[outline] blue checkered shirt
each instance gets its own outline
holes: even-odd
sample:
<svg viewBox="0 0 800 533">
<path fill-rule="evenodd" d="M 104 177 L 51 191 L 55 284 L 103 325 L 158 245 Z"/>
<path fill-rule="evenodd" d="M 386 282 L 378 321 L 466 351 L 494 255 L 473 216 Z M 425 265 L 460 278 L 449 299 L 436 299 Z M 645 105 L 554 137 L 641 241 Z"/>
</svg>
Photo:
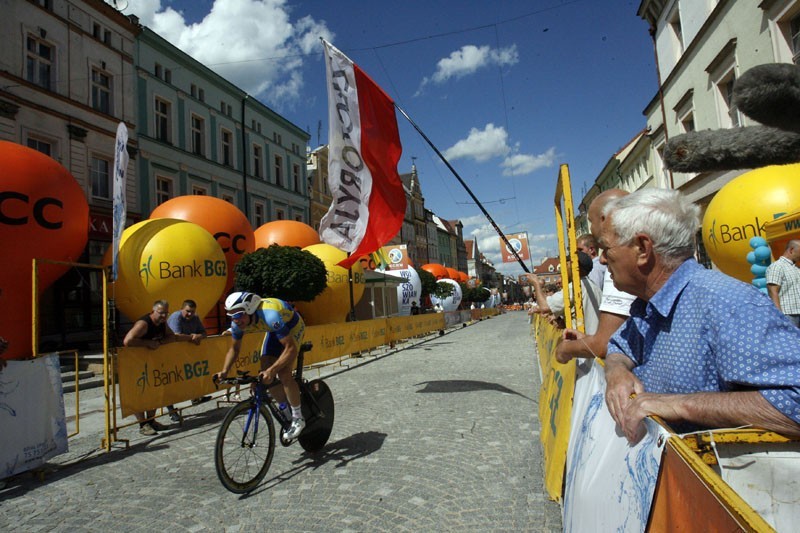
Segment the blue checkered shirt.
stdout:
<svg viewBox="0 0 800 533">
<path fill-rule="evenodd" d="M 633 372 L 642 382 L 646 391 L 656 393 L 682 393 L 759 390 L 766 400 L 782 413 L 800 424 L 800 331 L 774 305 L 769 298 L 755 288 L 716 271 L 706 269 L 690 258 L 682 264 L 648 302 L 638 299 L 632 305 L 630 318 L 610 339 L 607 353 L 623 353 L 637 364 Z"/>
</svg>

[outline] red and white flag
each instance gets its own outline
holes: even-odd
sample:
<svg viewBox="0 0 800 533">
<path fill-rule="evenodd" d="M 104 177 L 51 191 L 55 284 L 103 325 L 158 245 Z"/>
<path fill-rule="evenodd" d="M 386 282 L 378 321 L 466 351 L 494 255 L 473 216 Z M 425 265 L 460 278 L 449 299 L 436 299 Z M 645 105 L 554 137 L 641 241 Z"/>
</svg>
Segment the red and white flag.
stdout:
<svg viewBox="0 0 800 533">
<path fill-rule="evenodd" d="M 406 208 L 406 196 L 396 167 L 402 151 L 393 102 L 384 91 L 344 54 L 323 39 L 325 49 L 329 108 L 329 151 L 328 182 L 333 198 L 332 205 L 321 221 L 319 233 L 322 241 L 351 254 L 338 265 L 347 269 L 362 256 L 375 251 L 394 237 L 401 228 Z"/>
</svg>

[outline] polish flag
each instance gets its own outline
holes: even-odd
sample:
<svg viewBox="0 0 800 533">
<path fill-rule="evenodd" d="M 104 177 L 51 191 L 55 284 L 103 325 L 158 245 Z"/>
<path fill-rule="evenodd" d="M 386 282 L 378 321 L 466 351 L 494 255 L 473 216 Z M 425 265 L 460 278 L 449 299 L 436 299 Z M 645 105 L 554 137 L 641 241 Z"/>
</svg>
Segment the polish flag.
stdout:
<svg viewBox="0 0 800 533">
<path fill-rule="evenodd" d="M 319 233 L 322 241 L 349 253 L 349 257 L 338 264 L 347 269 L 361 257 L 379 249 L 399 232 L 405 215 L 406 195 L 396 168 L 402 151 L 393 102 L 384 91 L 344 54 L 323 39 L 325 49 L 329 108 L 329 149 L 328 182 L 333 198 L 332 205 L 321 221 Z"/>
</svg>

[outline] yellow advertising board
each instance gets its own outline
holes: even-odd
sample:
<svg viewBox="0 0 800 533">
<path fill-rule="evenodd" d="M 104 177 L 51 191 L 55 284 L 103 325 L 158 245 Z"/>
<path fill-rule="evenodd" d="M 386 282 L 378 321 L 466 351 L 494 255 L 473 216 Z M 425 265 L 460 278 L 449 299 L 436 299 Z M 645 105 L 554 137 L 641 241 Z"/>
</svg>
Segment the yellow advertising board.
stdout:
<svg viewBox="0 0 800 533">
<path fill-rule="evenodd" d="M 141 348 L 119 348 L 117 357 L 121 407 L 123 416 L 158 408 L 215 392 L 212 376 L 222 368 L 225 355 L 231 344 L 231 336 L 208 337 L 199 345 L 183 342 L 163 345 L 156 350 Z M 306 328 L 303 340 L 313 342 L 313 349 L 305 355 L 304 365 L 312 365 L 354 353 L 366 351 L 395 341 L 446 328 L 442 312 L 422 315 L 312 326 Z M 260 355 L 264 331 L 244 334 L 239 358 L 233 370 L 248 370 L 253 374 L 260 370 Z"/>
<path fill-rule="evenodd" d="M 563 478 L 569 440 L 570 420 L 575 382 L 575 363 L 561 364 L 555 358 L 555 351 L 561 331 L 552 326 L 541 316 L 537 316 L 536 335 L 541 373 L 543 377 L 539 400 L 540 438 L 542 443 L 545 467 L 545 487 L 552 500 L 560 501 L 562 496 Z"/>
<path fill-rule="evenodd" d="M 157 408 L 209 394 L 216 390 L 211 376 L 222 369 L 225 355 L 231 343 L 231 336 L 215 336 L 203 340 L 200 345 L 184 342 L 165 344 L 154 350 L 139 347 L 120 348 L 117 357 L 117 367 L 123 418 L 134 413 Z M 244 335 L 240 356 L 233 369 L 238 370 L 250 370 L 251 374 L 259 371 L 259 356 L 264 333 Z"/>
</svg>

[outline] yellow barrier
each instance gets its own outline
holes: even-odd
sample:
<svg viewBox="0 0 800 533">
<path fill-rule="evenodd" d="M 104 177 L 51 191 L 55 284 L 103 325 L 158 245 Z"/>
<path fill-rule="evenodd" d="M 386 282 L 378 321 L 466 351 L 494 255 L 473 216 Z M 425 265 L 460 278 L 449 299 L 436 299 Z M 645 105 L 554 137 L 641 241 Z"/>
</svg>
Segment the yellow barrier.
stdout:
<svg viewBox="0 0 800 533">
<path fill-rule="evenodd" d="M 209 394 L 215 391 L 212 376 L 221 369 L 232 339 L 228 336 L 207 337 L 199 346 L 189 343 L 171 343 L 154 350 L 143 348 L 122 348 L 118 349 L 117 364 L 122 415 L 128 416 L 134 413 L 154 409 Z M 358 352 L 369 350 L 388 343 L 444 329 L 444 318 L 441 313 L 315 326 L 307 327 L 304 340 L 314 342 L 314 349 L 305 356 L 306 366 Z M 260 353 L 264 332 L 245 334 L 235 370 L 247 370 L 254 374 L 260 370 Z"/>
<path fill-rule="evenodd" d="M 535 319 L 535 327 L 540 369 L 543 377 L 539 400 L 540 438 L 542 443 L 545 468 L 545 487 L 551 499 L 561 502 L 567 451 L 570 435 L 570 420 L 575 383 L 575 363 L 561 364 L 555 358 L 555 351 L 561 331 L 551 325 L 538 314 Z"/>
</svg>

